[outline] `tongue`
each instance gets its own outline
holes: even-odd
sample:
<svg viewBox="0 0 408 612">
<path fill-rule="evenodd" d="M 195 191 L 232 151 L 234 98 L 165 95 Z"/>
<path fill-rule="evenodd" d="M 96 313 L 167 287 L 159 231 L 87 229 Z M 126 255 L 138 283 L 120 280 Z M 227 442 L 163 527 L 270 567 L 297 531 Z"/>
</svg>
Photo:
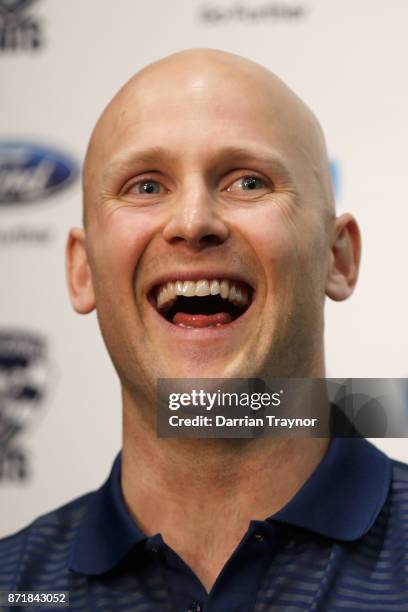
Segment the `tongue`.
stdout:
<svg viewBox="0 0 408 612">
<path fill-rule="evenodd" d="M 232 319 L 231 315 L 227 312 L 221 312 L 209 315 L 201 314 L 191 314 L 183 312 L 177 312 L 172 319 L 172 323 L 176 325 L 182 325 L 197 328 L 203 328 L 211 326 L 221 325 L 230 323 Z"/>
</svg>

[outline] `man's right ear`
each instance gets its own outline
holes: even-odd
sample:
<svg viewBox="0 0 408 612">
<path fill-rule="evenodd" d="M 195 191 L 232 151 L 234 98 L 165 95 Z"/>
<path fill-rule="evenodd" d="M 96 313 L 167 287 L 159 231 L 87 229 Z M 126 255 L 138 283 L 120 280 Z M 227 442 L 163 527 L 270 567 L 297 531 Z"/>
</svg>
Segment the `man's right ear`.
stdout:
<svg viewBox="0 0 408 612">
<path fill-rule="evenodd" d="M 85 231 L 81 228 L 74 228 L 70 230 L 67 242 L 66 251 L 66 271 L 69 291 L 72 305 L 77 312 L 81 314 L 86 314 L 95 309 L 95 296 L 85 243 Z"/>
</svg>

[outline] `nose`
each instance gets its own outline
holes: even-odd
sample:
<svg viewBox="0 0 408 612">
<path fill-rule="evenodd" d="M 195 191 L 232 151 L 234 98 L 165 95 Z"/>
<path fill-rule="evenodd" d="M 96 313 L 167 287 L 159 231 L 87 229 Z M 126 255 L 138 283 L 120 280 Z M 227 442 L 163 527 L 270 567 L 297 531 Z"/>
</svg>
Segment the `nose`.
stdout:
<svg viewBox="0 0 408 612">
<path fill-rule="evenodd" d="M 170 216 L 163 231 L 163 236 L 166 241 L 172 244 L 182 244 L 198 251 L 207 247 L 219 245 L 226 241 L 229 235 L 229 229 L 217 209 L 217 202 L 204 185 L 189 186 L 182 192 L 172 208 Z"/>
</svg>

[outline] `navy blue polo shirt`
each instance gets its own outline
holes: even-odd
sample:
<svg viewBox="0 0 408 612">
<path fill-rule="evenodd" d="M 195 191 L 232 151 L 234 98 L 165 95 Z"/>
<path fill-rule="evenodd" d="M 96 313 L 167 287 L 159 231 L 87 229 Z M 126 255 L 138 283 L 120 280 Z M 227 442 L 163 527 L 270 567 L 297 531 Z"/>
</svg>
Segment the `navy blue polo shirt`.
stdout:
<svg viewBox="0 0 408 612">
<path fill-rule="evenodd" d="M 222 570 L 209 594 L 186 563 L 166 544 L 159 533 L 147 538 L 132 518 L 123 499 L 120 484 L 120 455 L 116 458 L 109 478 L 101 488 L 41 517 L 20 532 L 0 541 L 0 589 L 70 591 L 70 610 L 93 610 L 147 612 L 295 612 L 303 610 L 326 611 L 408 611 L 408 466 L 391 460 L 365 439 L 333 439 L 321 462 L 309 479 L 285 507 L 264 521 L 252 521 L 238 546 Z"/>
</svg>

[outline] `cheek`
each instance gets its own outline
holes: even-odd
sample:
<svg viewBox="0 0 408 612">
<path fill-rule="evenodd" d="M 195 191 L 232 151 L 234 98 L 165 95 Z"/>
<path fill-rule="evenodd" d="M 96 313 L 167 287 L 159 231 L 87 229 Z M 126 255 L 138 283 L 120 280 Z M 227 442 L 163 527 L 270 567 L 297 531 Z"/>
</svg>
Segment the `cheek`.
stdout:
<svg viewBox="0 0 408 612">
<path fill-rule="evenodd" d="M 97 285 L 111 288 L 114 292 L 124 293 L 130 289 L 133 291 L 133 280 L 139 261 L 155 230 L 156 225 L 153 216 L 146 211 L 142 211 L 129 207 L 123 207 L 116 210 L 106 218 L 101 220 L 94 229 L 91 240 L 94 266 L 94 271 L 99 281 Z"/>
<path fill-rule="evenodd" d="M 253 210 L 242 216 L 241 222 L 242 234 L 251 246 L 260 267 L 264 272 L 267 285 L 279 283 L 289 279 L 288 275 L 296 271 L 301 250 L 299 242 L 299 236 L 295 226 L 289 219 L 284 217 L 281 209 L 275 208 L 267 210 Z"/>
<path fill-rule="evenodd" d="M 323 264 L 325 257 L 323 233 L 318 221 L 311 215 L 305 216 L 301 210 L 288 214 L 288 208 L 280 205 L 269 208 L 240 211 L 240 218 L 239 222 L 242 234 L 250 245 L 260 267 L 264 274 L 263 293 L 265 300 L 274 304 L 279 304 L 290 313 L 294 309 L 294 302 L 315 302 L 317 297 L 322 293 L 321 281 Z"/>
</svg>

